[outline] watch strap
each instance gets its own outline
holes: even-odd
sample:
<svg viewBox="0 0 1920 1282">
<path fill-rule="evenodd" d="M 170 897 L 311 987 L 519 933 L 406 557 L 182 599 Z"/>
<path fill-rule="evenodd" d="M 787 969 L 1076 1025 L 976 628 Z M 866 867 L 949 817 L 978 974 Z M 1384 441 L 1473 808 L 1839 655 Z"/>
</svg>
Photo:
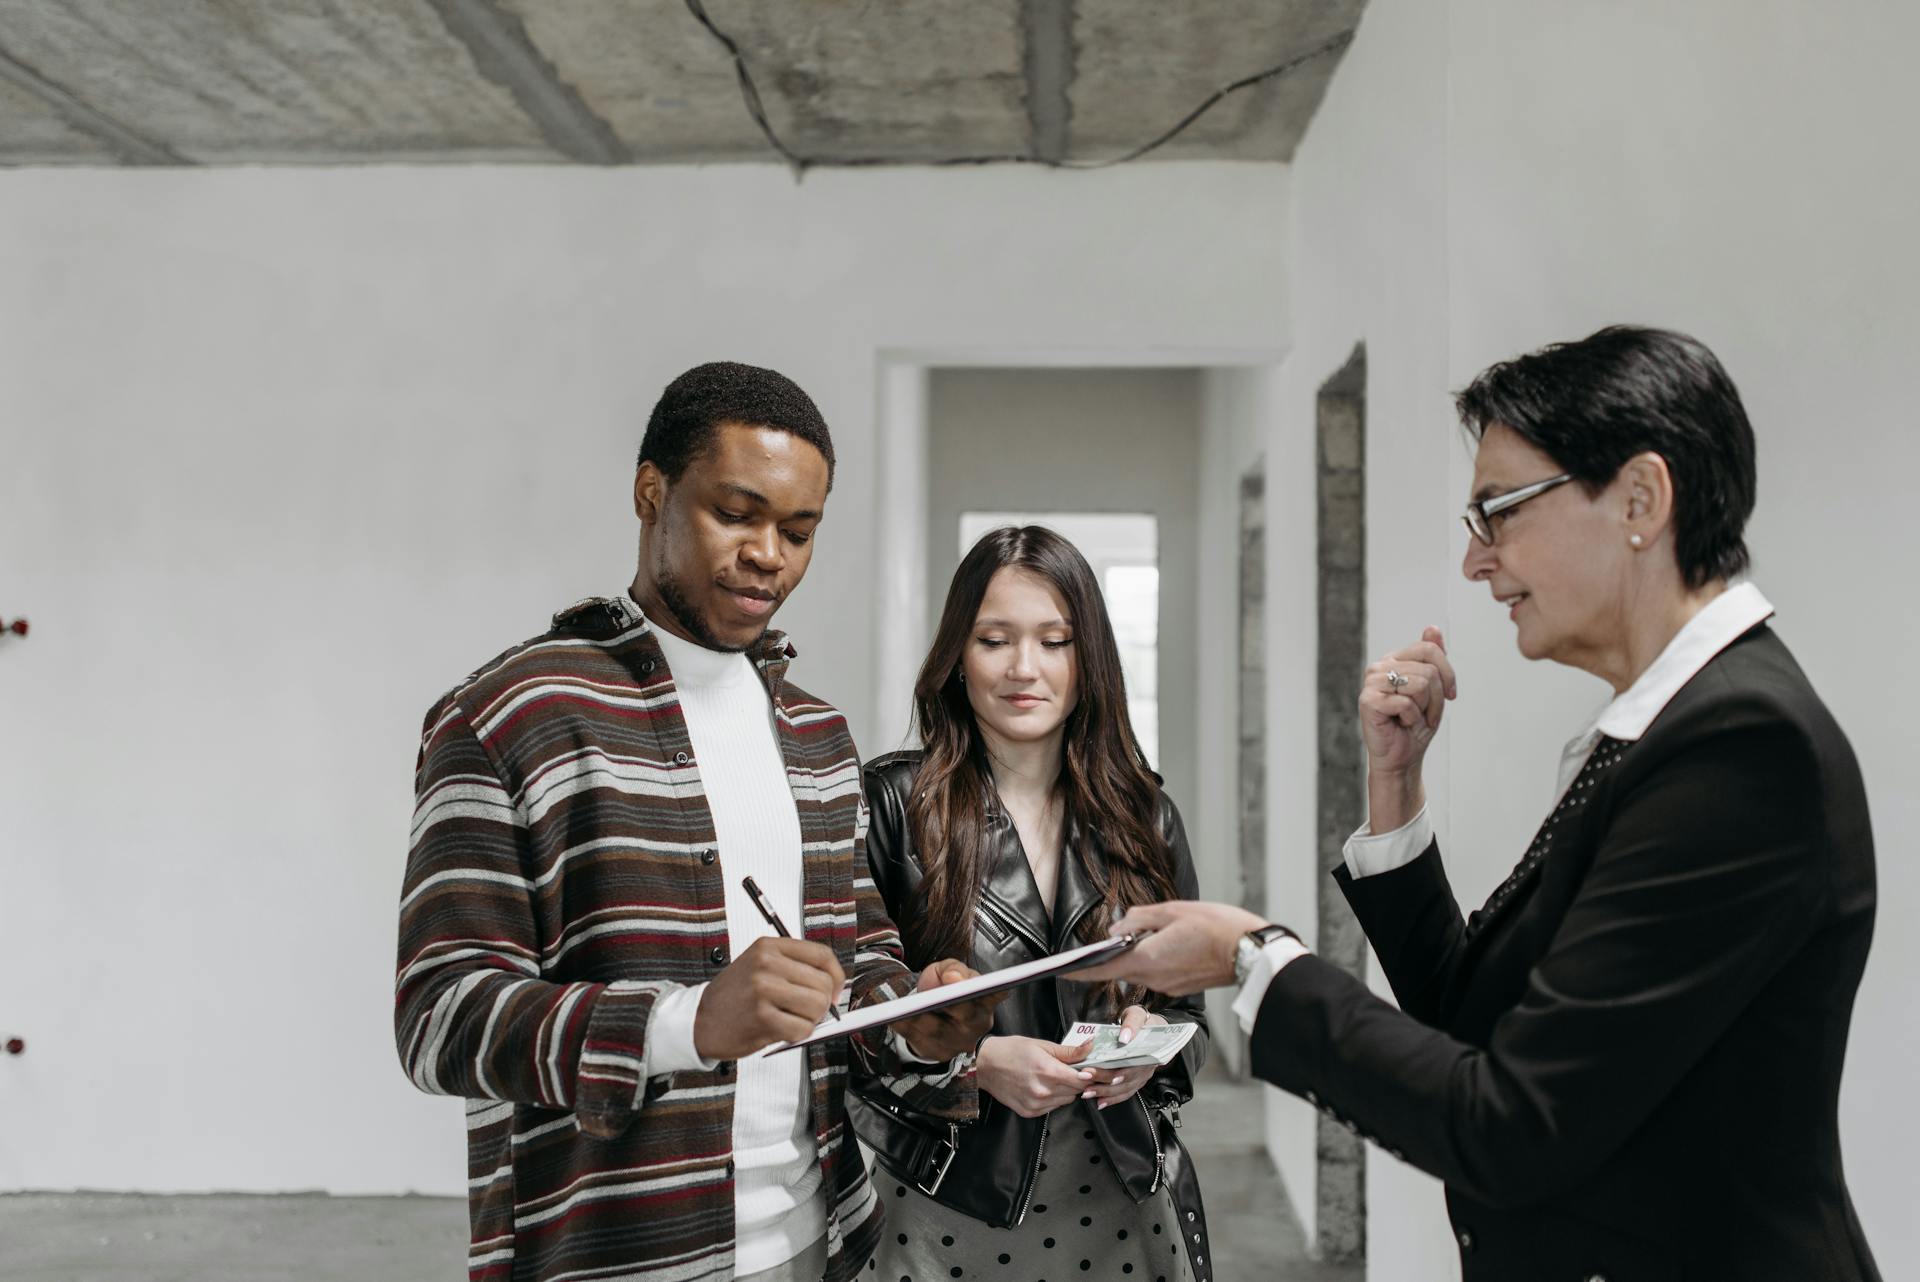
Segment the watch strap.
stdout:
<svg viewBox="0 0 1920 1282">
<path fill-rule="evenodd" d="M 1295 931 L 1273 922 L 1242 934 L 1234 955 L 1234 978 L 1236 983 L 1244 983 L 1253 959 L 1269 944 L 1278 939 L 1289 937 L 1298 938 Z"/>
</svg>

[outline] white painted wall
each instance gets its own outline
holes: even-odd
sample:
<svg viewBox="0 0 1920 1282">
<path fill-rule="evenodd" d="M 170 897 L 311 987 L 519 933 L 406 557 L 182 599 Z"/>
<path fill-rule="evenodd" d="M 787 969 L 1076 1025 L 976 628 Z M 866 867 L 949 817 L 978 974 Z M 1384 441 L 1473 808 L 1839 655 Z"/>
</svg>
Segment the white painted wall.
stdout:
<svg viewBox="0 0 1920 1282">
<path fill-rule="evenodd" d="M 1239 578 L 1240 482 L 1247 470 L 1264 457 L 1266 485 L 1265 588 L 1267 848 L 1288 853 L 1272 860 L 1267 871 L 1268 911 L 1311 937 L 1318 928 L 1314 905 L 1319 874 L 1313 853 L 1318 759 L 1316 702 L 1316 526 L 1311 421 L 1304 438 L 1282 437 L 1282 366 L 1208 370 L 1202 385 L 1203 442 L 1200 471 L 1199 662 L 1199 824 L 1221 867 L 1218 897 L 1239 903 L 1244 888 L 1238 869 L 1240 593 Z M 1269 1087 L 1265 1125 L 1268 1148 L 1310 1241 L 1315 1227 L 1315 1111 Z M 1237 1029 L 1230 989 L 1210 993 L 1210 1014 L 1218 1030 Z M 1231 1033 L 1215 1034 L 1236 1061 L 1245 1051 Z"/>
<path fill-rule="evenodd" d="M 1920 538 L 1910 492 L 1920 461 L 1911 408 L 1912 351 L 1920 341 L 1920 156 L 1908 137 L 1920 100 L 1903 58 L 1920 37 L 1920 10 L 1859 0 L 1815 7 L 1790 0 L 1585 3 L 1574 0 L 1375 0 L 1293 167 L 1294 355 L 1286 367 L 1280 442 L 1298 442 L 1311 416 L 1311 389 L 1363 338 L 1369 350 L 1370 629 L 1376 651 L 1410 638 L 1430 620 L 1447 625 L 1463 686 L 1440 743 L 1432 794 L 1459 897 L 1476 901 L 1508 871 L 1549 799 L 1558 747 L 1607 694 L 1597 681 L 1520 660 L 1504 618 L 1456 572 L 1465 537 L 1453 519 L 1471 471 L 1445 397 L 1491 361 L 1618 320 L 1679 326 L 1711 344 L 1741 387 L 1760 440 L 1760 502 L 1750 533 L 1757 580 L 1781 608 L 1777 626 L 1849 732 L 1867 775 L 1880 856 L 1881 924 L 1854 1020 L 1842 1114 L 1851 1188 L 1886 1276 L 1920 1274 L 1911 1154 L 1920 1149 L 1920 1030 L 1908 992 L 1920 970 L 1920 940 L 1903 927 L 1920 906 L 1920 876 L 1903 839 L 1920 821 L 1919 760 L 1886 679 L 1920 620 L 1911 584 Z M 1452 1253 L 1434 1184 L 1375 1153 L 1369 1167 L 1371 1279 L 1429 1282 Z"/>
<path fill-rule="evenodd" d="M 801 650 L 796 679 L 846 705 L 861 736 L 872 729 L 879 348 L 1103 350 L 1277 347 L 1285 334 L 1281 167 L 1187 164 L 1072 175 L 1014 171 L 817 173 L 798 186 L 777 169 L 0 172 L 0 612 L 32 618 L 33 636 L 0 649 L 0 1021 L 30 1040 L 26 1057 L 0 1062 L 0 1187 L 458 1192 L 465 1176 L 459 1105 L 416 1094 L 399 1073 L 389 1031 L 394 920 L 420 715 L 439 692 L 574 598 L 624 586 L 632 563 L 631 460 L 647 412 L 666 380 L 694 362 L 728 356 L 782 368 L 812 392 L 834 426 L 841 467 L 813 572 L 782 618 Z"/>
<path fill-rule="evenodd" d="M 1444 621 L 1447 599 L 1444 530 L 1455 498 L 1436 463 L 1451 447 L 1447 400 L 1447 248 L 1444 217 L 1446 167 L 1444 114 L 1446 14 L 1443 4 L 1374 0 L 1294 164 L 1290 251 L 1294 280 L 1292 350 L 1275 381 L 1276 421 L 1268 436 L 1270 678 L 1269 723 L 1276 735 L 1270 766 L 1270 913 L 1298 929 L 1312 923 L 1324 869 L 1318 867 L 1315 805 L 1316 503 L 1314 463 L 1316 394 L 1362 340 L 1367 344 L 1368 648 L 1377 652 L 1432 621 Z M 1449 1247 L 1437 1181 L 1368 1152 L 1369 1277 L 1430 1281 Z M 1315 1112 L 1296 1097 L 1268 1091 L 1268 1144 L 1311 1231 Z M 1450 739 L 1442 738 L 1429 755 L 1435 815 L 1445 827 Z M 1384 992 L 1376 967 L 1369 977 Z"/>
</svg>

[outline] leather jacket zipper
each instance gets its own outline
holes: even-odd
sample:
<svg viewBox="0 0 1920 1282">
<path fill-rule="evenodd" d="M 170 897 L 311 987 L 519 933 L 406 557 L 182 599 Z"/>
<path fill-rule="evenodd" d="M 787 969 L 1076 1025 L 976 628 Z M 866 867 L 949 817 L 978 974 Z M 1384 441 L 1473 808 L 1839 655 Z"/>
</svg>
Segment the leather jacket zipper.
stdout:
<svg viewBox="0 0 1920 1282">
<path fill-rule="evenodd" d="M 1148 1133 L 1152 1142 L 1155 1158 L 1154 1175 L 1148 1193 L 1156 1192 L 1161 1181 L 1164 1165 L 1164 1156 L 1155 1121 L 1152 1112 L 1138 1094 L 1133 1097 L 1140 1106 L 1147 1123 Z"/>
<path fill-rule="evenodd" d="M 1050 1126 L 1050 1113 L 1043 1121 L 1039 1144 L 1028 1177 L 1027 1189 L 1014 1222 L 1015 1228 L 1023 1223 L 1037 1189 L 1037 1180 L 1040 1167 L 1043 1163 Z"/>
<path fill-rule="evenodd" d="M 1025 942 L 1033 951 L 1036 956 L 1045 956 L 1048 952 L 1046 941 L 1032 933 L 1017 915 L 1004 910 L 1001 906 L 983 895 L 978 906 L 978 912 L 990 918 L 1002 929 Z"/>
</svg>

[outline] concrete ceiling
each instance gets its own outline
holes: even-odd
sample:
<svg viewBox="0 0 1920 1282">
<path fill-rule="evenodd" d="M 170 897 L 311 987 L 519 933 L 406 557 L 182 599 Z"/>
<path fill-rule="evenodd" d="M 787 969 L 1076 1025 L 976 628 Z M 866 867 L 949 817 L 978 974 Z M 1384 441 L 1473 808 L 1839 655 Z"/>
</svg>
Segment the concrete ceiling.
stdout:
<svg viewBox="0 0 1920 1282">
<path fill-rule="evenodd" d="M 1157 138 L 1227 84 L 1300 58 L 1293 68 L 1225 98 L 1155 153 L 1156 158 L 1283 160 L 1292 157 L 1366 0 L 703 0 L 712 27 L 737 45 L 784 159 L 749 112 L 729 49 L 695 16 L 702 0 L 0 0 L 0 165 L 483 163 L 664 163 L 791 160 L 806 164 L 915 164 L 1017 159 L 1076 164 L 1116 158 Z"/>
</svg>

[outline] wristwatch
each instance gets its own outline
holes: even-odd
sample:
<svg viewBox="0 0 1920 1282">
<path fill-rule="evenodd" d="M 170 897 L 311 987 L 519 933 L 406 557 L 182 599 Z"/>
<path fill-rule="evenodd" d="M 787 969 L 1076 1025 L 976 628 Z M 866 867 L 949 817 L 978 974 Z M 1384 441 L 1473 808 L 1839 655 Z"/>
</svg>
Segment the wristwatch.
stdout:
<svg viewBox="0 0 1920 1282">
<path fill-rule="evenodd" d="M 1281 938 L 1296 937 L 1296 933 L 1283 925 L 1270 924 L 1242 934 L 1236 942 L 1233 960 L 1234 980 L 1236 984 L 1244 984 L 1255 960 L 1269 943 Z"/>
</svg>

